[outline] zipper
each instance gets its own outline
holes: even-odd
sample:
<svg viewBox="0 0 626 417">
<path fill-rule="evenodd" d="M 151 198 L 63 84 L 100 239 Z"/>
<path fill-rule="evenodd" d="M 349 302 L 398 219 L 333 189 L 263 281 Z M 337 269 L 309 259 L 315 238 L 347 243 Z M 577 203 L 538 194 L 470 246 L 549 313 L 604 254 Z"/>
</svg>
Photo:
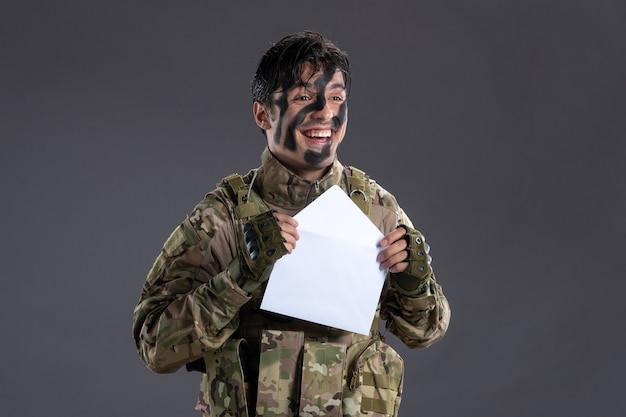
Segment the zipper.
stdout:
<svg viewBox="0 0 626 417">
<path fill-rule="evenodd" d="M 319 196 L 320 186 L 320 180 L 315 180 L 317 181 L 314 181 L 310 189 L 307 197 L 307 201 L 306 203 L 307 205 L 313 201 L 315 199 L 312 197 L 315 197 Z M 314 188 L 315 192 L 312 192 Z"/>
<path fill-rule="evenodd" d="M 377 339 L 371 338 L 359 352 L 356 356 L 353 363 L 351 367 L 352 375 L 349 387 L 352 391 L 359 387 L 363 370 L 360 363 L 362 358 L 361 358 L 364 353 L 372 344 L 376 342 Z"/>
<path fill-rule="evenodd" d="M 352 370 L 352 376 L 349 387 L 350 390 L 353 391 L 360 385 L 360 377 L 362 374 L 362 370 L 359 366 L 358 368 Z"/>
</svg>

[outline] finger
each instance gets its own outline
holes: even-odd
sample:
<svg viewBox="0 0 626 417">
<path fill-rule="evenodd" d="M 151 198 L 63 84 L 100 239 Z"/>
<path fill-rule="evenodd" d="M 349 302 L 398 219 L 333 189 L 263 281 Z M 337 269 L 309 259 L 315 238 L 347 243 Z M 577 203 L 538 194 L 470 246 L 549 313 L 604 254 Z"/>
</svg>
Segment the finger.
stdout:
<svg viewBox="0 0 626 417">
<path fill-rule="evenodd" d="M 285 241 L 283 244 L 285 248 L 286 249 L 288 254 L 291 254 L 295 248 L 295 244 L 290 244 Z"/>
<path fill-rule="evenodd" d="M 296 247 L 297 236 L 291 233 L 285 231 L 281 231 L 281 235 L 284 241 L 284 244 L 289 253 Z"/>
<path fill-rule="evenodd" d="M 390 233 L 382 239 L 379 243 L 379 247 L 385 247 L 403 238 L 406 233 L 406 232 L 405 228 L 399 227 Z"/>
<path fill-rule="evenodd" d="M 392 272 L 400 272 L 405 270 L 409 266 L 409 262 L 405 262 L 408 256 L 406 251 L 401 251 L 391 256 L 380 263 L 380 269 L 388 269 Z"/>
<path fill-rule="evenodd" d="M 276 218 L 279 223 L 283 223 L 292 225 L 293 227 L 297 227 L 298 223 L 296 219 L 291 216 L 285 214 L 274 212 L 273 214 Z"/>
<path fill-rule="evenodd" d="M 279 226 L 282 234 L 286 234 L 290 236 L 295 240 L 299 240 L 299 234 L 297 228 L 291 224 L 279 222 Z"/>
<path fill-rule="evenodd" d="M 401 262 L 394 265 L 392 265 L 389 269 L 390 272 L 395 273 L 399 273 L 403 272 L 408 269 L 409 263 L 407 262 Z"/>
<path fill-rule="evenodd" d="M 289 234 L 293 236 L 297 240 L 299 239 L 299 235 L 297 229 L 298 223 L 293 217 L 283 214 L 278 213 L 274 213 L 278 224 L 281 229 L 281 231 Z"/>
<path fill-rule="evenodd" d="M 407 259 L 408 255 L 405 249 L 407 248 L 407 242 L 403 239 L 397 240 L 393 243 L 381 251 L 376 259 L 380 262 L 384 262 L 396 254 L 401 253 L 404 258 L 402 259 Z"/>
</svg>

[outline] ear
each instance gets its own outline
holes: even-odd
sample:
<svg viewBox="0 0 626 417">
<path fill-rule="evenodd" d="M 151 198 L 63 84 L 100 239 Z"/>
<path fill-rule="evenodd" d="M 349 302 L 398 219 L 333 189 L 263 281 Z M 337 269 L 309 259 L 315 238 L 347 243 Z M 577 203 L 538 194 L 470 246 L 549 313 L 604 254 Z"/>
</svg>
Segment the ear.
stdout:
<svg viewBox="0 0 626 417">
<path fill-rule="evenodd" d="M 256 124 L 263 130 L 267 130 L 271 128 L 269 108 L 261 102 L 255 101 L 253 104 L 253 113 Z"/>
</svg>

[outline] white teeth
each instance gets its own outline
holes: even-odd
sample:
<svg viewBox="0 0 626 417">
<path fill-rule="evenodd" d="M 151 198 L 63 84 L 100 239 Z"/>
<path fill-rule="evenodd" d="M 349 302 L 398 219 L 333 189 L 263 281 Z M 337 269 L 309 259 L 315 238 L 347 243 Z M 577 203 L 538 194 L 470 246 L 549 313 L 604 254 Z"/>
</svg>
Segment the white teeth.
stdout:
<svg viewBox="0 0 626 417">
<path fill-rule="evenodd" d="M 332 135 L 330 130 L 313 130 L 311 131 L 306 132 L 306 136 L 313 138 L 328 138 Z"/>
</svg>

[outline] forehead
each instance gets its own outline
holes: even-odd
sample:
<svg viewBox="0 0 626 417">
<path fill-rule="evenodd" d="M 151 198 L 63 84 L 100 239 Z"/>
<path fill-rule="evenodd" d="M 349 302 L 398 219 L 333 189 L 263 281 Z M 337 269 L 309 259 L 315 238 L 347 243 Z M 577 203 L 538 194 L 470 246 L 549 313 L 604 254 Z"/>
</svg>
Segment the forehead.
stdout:
<svg viewBox="0 0 626 417">
<path fill-rule="evenodd" d="M 309 64 L 302 72 L 300 79 L 296 79 L 294 83 L 290 88 L 291 89 L 299 88 L 303 87 L 309 89 L 315 89 L 319 88 L 328 89 L 345 89 L 345 83 L 343 74 L 341 70 L 337 69 L 331 74 L 327 73 L 321 70 L 314 72 L 314 68 Z"/>
</svg>

